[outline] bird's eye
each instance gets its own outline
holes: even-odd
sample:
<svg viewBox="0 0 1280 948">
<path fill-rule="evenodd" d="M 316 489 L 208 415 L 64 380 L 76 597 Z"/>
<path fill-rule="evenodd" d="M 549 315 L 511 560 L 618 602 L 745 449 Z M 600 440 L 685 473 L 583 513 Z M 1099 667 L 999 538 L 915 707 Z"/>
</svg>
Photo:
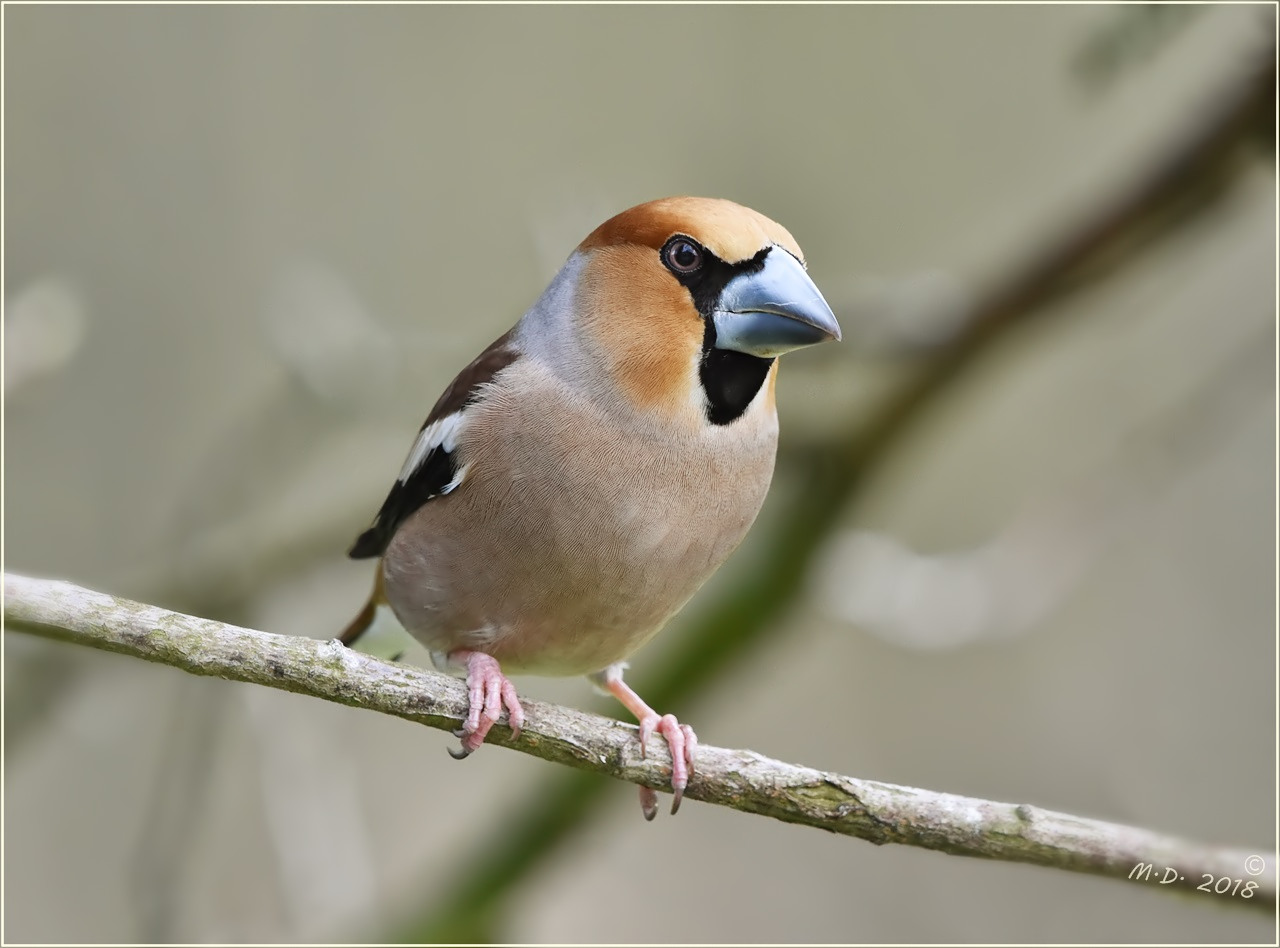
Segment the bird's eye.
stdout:
<svg viewBox="0 0 1280 948">
<path fill-rule="evenodd" d="M 665 244 L 662 251 L 662 258 L 667 267 L 677 274 L 686 274 L 694 272 L 703 264 L 703 250 L 696 242 L 686 237 L 674 237 Z"/>
</svg>

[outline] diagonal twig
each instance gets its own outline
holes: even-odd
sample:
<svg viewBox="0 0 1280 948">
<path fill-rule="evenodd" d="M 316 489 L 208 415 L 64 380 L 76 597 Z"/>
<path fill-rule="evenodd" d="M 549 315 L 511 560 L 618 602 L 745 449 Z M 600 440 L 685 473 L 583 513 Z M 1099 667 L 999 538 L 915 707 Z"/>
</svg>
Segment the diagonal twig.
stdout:
<svg viewBox="0 0 1280 948">
<path fill-rule="evenodd" d="M 1276 905 L 1275 854 L 1201 845 L 1141 829 L 1033 808 L 858 779 L 773 760 L 749 751 L 700 746 L 697 772 L 686 791 L 689 798 L 882 843 L 900 843 L 960 855 L 1034 864 L 1175 889 L 1202 891 L 1212 898 L 1270 912 Z M 180 668 L 191 673 L 263 685 L 384 713 L 449 731 L 459 726 L 468 708 L 465 685 L 456 679 L 413 667 L 386 663 L 329 641 L 272 634 L 202 619 L 55 581 L 4 574 L 4 617 L 6 628 L 111 651 Z M 491 732 L 490 741 L 540 758 L 662 790 L 669 780 L 669 758 L 660 742 L 652 759 L 641 758 L 634 726 L 560 706 L 526 700 L 526 727 L 517 740 L 504 725 Z"/>
</svg>

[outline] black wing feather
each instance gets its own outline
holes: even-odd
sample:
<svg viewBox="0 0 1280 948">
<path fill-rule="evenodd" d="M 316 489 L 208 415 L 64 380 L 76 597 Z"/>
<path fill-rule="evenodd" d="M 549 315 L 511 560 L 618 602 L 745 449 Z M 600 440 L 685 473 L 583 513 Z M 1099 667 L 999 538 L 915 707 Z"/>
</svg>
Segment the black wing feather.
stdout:
<svg viewBox="0 0 1280 948">
<path fill-rule="evenodd" d="M 353 559 L 378 557 L 384 553 L 396 530 L 405 519 L 428 501 L 442 494 L 444 487 L 452 481 L 457 473 L 453 453 L 437 448 L 429 452 L 424 460 L 405 482 L 396 481 L 379 511 L 372 526 L 359 536 L 347 554 Z"/>
<path fill-rule="evenodd" d="M 443 494 L 445 488 L 458 476 L 455 454 L 439 445 L 429 451 L 420 463 L 404 481 L 397 480 L 381 506 L 372 526 L 358 537 L 348 553 L 353 560 L 382 556 L 399 526 L 422 505 Z M 510 347 L 511 332 L 507 332 L 483 351 L 443 392 L 421 428 L 420 433 L 436 421 L 462 411 L 479 397 L 485 385 L 493 380 L 499 372 L 517 359 L 518 353 Z"/>
</svg>

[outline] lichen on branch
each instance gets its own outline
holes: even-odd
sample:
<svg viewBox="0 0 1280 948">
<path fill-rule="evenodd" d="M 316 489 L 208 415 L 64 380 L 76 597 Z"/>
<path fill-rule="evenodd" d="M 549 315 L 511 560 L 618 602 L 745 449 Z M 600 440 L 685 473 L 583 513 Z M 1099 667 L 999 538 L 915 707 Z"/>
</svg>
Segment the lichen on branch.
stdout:
<svg viewBox="0 0 1280 948">
<path fill-rule="evenodd" d="M 853 778 L 770 759 L 753 752 L 700 745 L 695 774 L 686 793 L 689 798 L 880 843 L 898 843 L 959 855 L 1026 863 L 1110 877 L 1173 890 L 1200 892 L 1221 903 L 1272 911 L 1276 903 L 1275 854 L 1202 845 L 1141 829 L 1039 809 Z M 468 704 L 464 683 L 435 672 L 381 661 L 330 641 L 271 634 L 177 613 L 61 582 L 4 574 L 4 620 L 6 629 L 93 647 L 179 668 L 191 673 L 263 685 L 391 715 L 450 731 L 461 725 Z M 642 759 L 634 726 L 561 706 L 525 700 L 526 723 L 519 740 L 502 724 L 492 729 L 487 742 L 658 790 L 669 790 L 669 758 L 659 740 Z"/>
</svg>

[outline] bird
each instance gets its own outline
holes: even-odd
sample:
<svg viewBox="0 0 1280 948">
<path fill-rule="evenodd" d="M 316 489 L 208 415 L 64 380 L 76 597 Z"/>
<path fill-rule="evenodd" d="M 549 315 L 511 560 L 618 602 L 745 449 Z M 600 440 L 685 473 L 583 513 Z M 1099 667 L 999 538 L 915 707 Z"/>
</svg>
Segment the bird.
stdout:
<svg viewBox="0 0 1280 948">
<path fill-rule="evenodd" d="M 642 756 L 658 733 L 671 751 L 672 814 L 677 811 L 695 765 L 697 736 L 691 727 L 653 709 L 623 680 L 627 660 L 677 613 L 741 542 L 762 506 L 773 474 L 778 434 L 775 391 L 779 355 L 842 336 L 836 318 L 809 275 L 801 249 L 789 231 L 766 216 L 726 199 L 678 196 L 642 203 L 606 220 L 579 244 L 532 307 L 455 378 L 433 406 L 372 524 L 354 541 L 349 557 L 379 559 L 371 596 L 339 639 L 349 647 L 389 612 L 427 651 L 437 669 L 466 679 L 468 706 L 455 758 L 475 752 L 504 711 L 517 739 L 525 714 L 509 674 L 586 677 L 636 716 Z M 642 812 L 650 821 L 657 812 L 657 794 L 641 788 Z"/>
</svg>

